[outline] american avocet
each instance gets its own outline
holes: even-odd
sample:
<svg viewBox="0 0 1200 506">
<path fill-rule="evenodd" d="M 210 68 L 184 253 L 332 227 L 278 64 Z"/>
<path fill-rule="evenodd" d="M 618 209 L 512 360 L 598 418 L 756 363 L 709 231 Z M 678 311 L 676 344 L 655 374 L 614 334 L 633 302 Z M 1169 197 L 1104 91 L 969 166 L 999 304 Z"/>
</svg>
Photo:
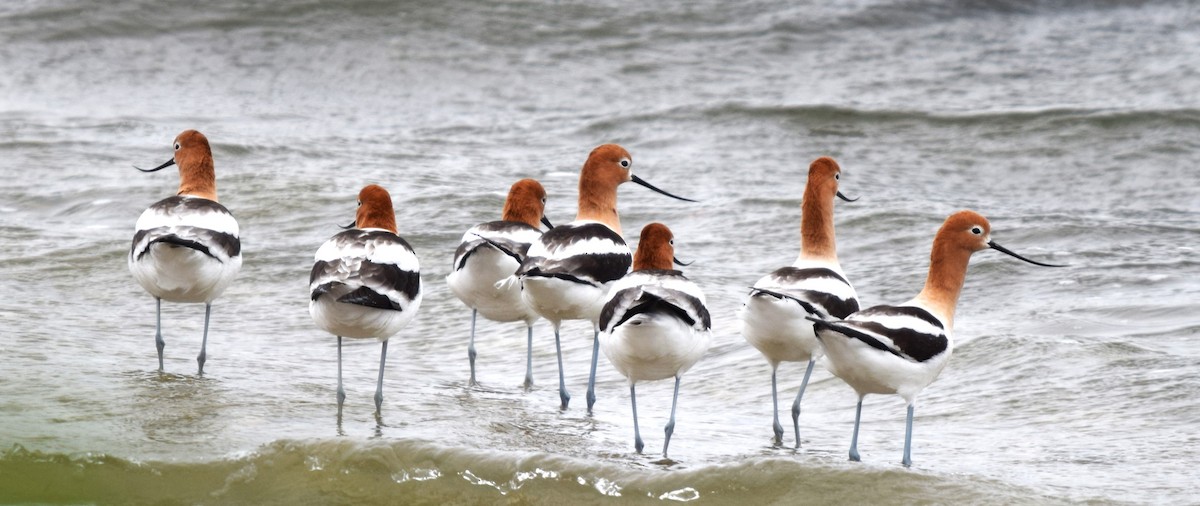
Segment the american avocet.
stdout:
<svg viewBox="0 0 1200 506">
<path fill-rule="evenodd" d="M 310 313 L 317 326 L 337 336 L 338 344 L 338 378 L 337 397 L 339 414 L 346 396 L 342 382 L 342 338 L 377 338 L 382 344 L 376 393 L 374 397 L 377 413 L 381 410 L 383 380 L 387 351 L 388 339 L 413 319 L 421 303 L 422 297 L 418 258 L 407 242 L 398 235 L 392 201 L 387 191 L 379 185 L 367 185 L 358 194 L 358 207 L 353 228 L 335 234 L 318 249 L 310 276 Z"/>
<path fill-rule="evenodd" d="M 791 408 L 797 448 L 801 445 L 798 420 L 801 400 L 815 363 L 822 353 L 811 323 L 805 318 L 814 316 L 842 318 L 857 310 L 859 306 L 855 291 L 846 278 L 837 258 L 833 217 L 834 197 L 851 201 L 838 190 L 841 168 L 831 157 L 820 157 L 810 164 L 806 188 L 802 198 L 801 231 L 801 250 L 793 265 L 780 268 L 758 280 L 751 291 L 749 299 L 739 313 L 743 326 L 742 334 L 747 341 L 761 352 L 770 364 L 772 370 L 771 383 L 774 441 L 777 445 L 782 443 L 783 429 L 779 421 L 776 374 L 780 362 L 808 362 L 800 389 Z"/>
<path fill-rule="evenodd" d="M 172 165 L 179 166 L 180 184 L 177 194 L 153 204 L 142 213 L 137 222 L 128 260 L 130 271 L 141 286 L 156 298 L 156 345 L 160 371 L 163 371 L 163 350 L 165 346 L 161 330 L 161 302 L 205 303 L 205 324 L 201 350 L 197 358 L 199 374 L 203 374 L 211 305 L 234 280 L 242 263 L 238 224 L 229 211 L 217 201 L 214 166 L 210 146 L 205 136 L 194 130 L 186 130 L 174 138 L 174 158 L 152 169 L 137 169 L 146 172 L 153 172 Z"/>
<path fill-rule="evenodd" d="M 665 427 L 664 458 L 675 426 L 675 414 L 681 375 L 692 367 L 706 352 L 711 342 L 711 320 L 702 290 L 677 270 L 671 270 L 674 259 L 673 234 L 664 224 L 650 223 L 642 229 L 633 264 L 633 271 L 614 283 L 600 317 L 600 348 L 617 370 L 629 380 L 635 436 L 635 448 L 640 454 L 644 445 L 638 428 L 635 385 L 639 381 L 651 381 L 674 377 L 675 381 L 670 420 Z"/>
<path fill-rule="evenodd" d="M 935 380 L 946 364 L 953 350 L 952 330 L 954 313 L 972 253 L 991 248 L 1036 265 L 1051 267 L 1061 267 L 1030 260 L 1004 248 L 990 239 L 990 222 L 976 212 L 965 210 L 949 216 L 939 230 L 933 242 L 929 272 L 923 289 L 915 298 L 896 306 L 881 305 L 863 309 L 842 320 L 826 320 L 810 316 L 817 329 L 817 334 L 825 349 L 829 370 L 849 384 L 858 394 L 854 428 L 849 455 L 851 460 L 858 461 L 857 441 L 863 396 L 871 393 L 900 395 L 907 403 L 906 429 L 902 465 L 911 466 L 911 438 L 915 399 L 919 392 Z"/>
<path fill-rule="evenodd" d="M 542 185 L 534 179 L 522 179 L 511 186 L 503 209 L 502 220 L 483 223 L 473 227 L 465 233 L 454 255 L 453 270 L 446 280 L 451 292 L 472 310 L 470 339 L 468 350 L 470 365 L 470 385 L 476 385 L 475 360 L 477 355 L 475 347 L 475 327 L 477 312 L 490 320 L 501 322 L 525 321 L 527 329 L 527 352 L 524 388 L 532 388 L 532 324 L 540 317 L 521 299 L 519 282 L 499 283 L 510 278 L 525 259 L 530 246 L 543 233 L 538 227 L 539 222 L 553 228 L 544 214 L 546 193 Z"/>
<path fill-rule="evenodd" d="M 570 398 L 565 386 L 559 332 L 562 320 L 590 320 L 593 325 L 593 347 L 587 395 L 589 413 L 595 401 L 594 389 L 599 343 L 597 322 L 611 284 L 626 274 L 632 262 L 631 251 L 622 238 L 619 217 L 616 206 L 618 186 L 628 180 L 673 198 L 689 201 L 656 188 L 631 172 L 632 159 L 626 149 L 614 144 L 606 144 L 593 149 L 582 168 L 579 183 L 579 202 L 576 220 L 545 232 L 531 247 L 527 258 L 515 275 L 521 282 L 523 299 L 539 314 L 550 322 L 554 329 L 559 370 L 560 397 L 563 409 L 567 408 Z"/>
</svg>

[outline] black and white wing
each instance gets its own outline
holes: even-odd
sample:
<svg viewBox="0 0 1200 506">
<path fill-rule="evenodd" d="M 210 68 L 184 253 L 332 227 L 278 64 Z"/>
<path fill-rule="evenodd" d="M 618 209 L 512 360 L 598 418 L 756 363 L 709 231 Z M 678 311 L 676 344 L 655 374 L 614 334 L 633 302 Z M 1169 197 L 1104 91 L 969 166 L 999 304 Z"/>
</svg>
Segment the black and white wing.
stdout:
<svg viewBox="0 0 1200 506">
<path fill-rule="evenodd" d="M 315 300 L 332 291 L 336 285 L 344 285 L 349 291 L 336 300 L 342 302 L 377 308 L 404 311 L 420 294 L 419 262 L 414 251 L 405 240 L 387 230 L 373 229 L 350 229 L 335 235 L 318 249 L 310 276 L 311 299 Z"/>
<path fill-rule="evenodd" d="M 619 279 L 627 273 L 632 263 L 632 254 L 626 243 L 616 232 L 599 222 L 579 221 L 556 227 L 544 233 L 529 249 L 528 256 L 516 274 L 523 277 L 551 277 L 594 286 L 598 286 Z"/>
</svg>

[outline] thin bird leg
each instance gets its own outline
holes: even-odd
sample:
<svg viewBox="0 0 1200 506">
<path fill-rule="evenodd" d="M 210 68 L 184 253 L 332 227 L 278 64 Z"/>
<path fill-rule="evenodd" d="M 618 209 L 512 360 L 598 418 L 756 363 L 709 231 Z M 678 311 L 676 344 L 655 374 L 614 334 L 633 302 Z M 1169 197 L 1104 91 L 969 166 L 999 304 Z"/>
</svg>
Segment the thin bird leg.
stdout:
<svg viewBox="0 0 1200 506">
<path fill-rule="evenodd" d="M 342 362 L 342 336 L 337 336 L 338 350 L 337 357 L 338 355 L 338 360 L 337 379 L 338 381 L 336 394 L 339 416 L 340 416 L 346 395 L 343 385 Z"/>
<path fill-rule="evenodd" d="M 856 408 L 855 421 L 852 438 L 851 445 L 849 452 L 849 457 L 851 461 L 860 461 L 860 456 L 857 447 L 863 397 L 860 395 Z"/>
<path fill-rule="evenodd" d="M 206 303 L 204 330 L 202 341 L 202 348 L 197 358 L 198 366 L 198 375 L 203 375 L 203 367 L 206 361 L 206 353 L 207 337 L 209 326 L 209 322 L 211 311 L 211 303 Z"/>
<path fill-rule="evenodd" d="M 911 444 L 914 409 L 914 404 L 910 403 L 907 408 L 907 414 L 906 429 L 904 445 L 904 450 L 902 460 L 902 464 L 906 467 L 911 467 Z"/>
<path fill-rule="evenodd" d="M 532 348 L 533 334 L 532 325 L 527 325 L 527 358 L 525 379 L 523 386 L 525 391 L 529 391 L 533 388 L 532 365 Z"/>
<path fill-rule="evenodd" d="M 588 413 L 592 414 L 592 408 L 596 401 L 595 390 L 595 384 L 597 369 L 597 363 L 599 351 L 599 346 L 598 335 L 599 331 L 598 326 L 594 323 L 594 332 L 593 347 L 591 361 L 591 365 L 589 377 L 587 395 Z"/>
<path fill-rule="evenodd" d="M 773 366 L 771 379 L 771 389 L 773 408 L 773 423 L 774 445 L 780 445 L 782 441 L 783 428 L 779 420 L 778 413 L 777 384 L 776 378 L 778 365 L 777 364 Z"/>
<path fill-rule="evenodd" d="M 663 450 L 663 457 L 668 459 L 667 451 L 675 426 L 675 414 L 678 396 L 681 377 L 677 375 L 675 378 L 675 384 L 670 418 L 664 429 L 665 434 L 665 438 Z"/>
<path fill-rule="evenodd" d="M 475 367 L 475 362 L 477 355 L 475 344 L 476 318 L 478 309 L 472 308 L 470 339 L 468 349 L 468 355 L 470 366 L 470 374 L 469 385 L 473 386 L 477 385 Z"/>
<path fill-rule="evenodd" d="M 386 357 L 387 353 L 388 341 L 383 341 L 380 361 L 379 374 L 377 382 L 377 387 L 374 398 L 376 407 L 376 414 L 378 415 L 381 411 L 381 407 L 383 396 L 382 391 Z"/>
<path fill-rule="evenodd" d="M 810 358 L 801 386 L 793 404 L 791 412 L 794 424 L 795 436 L 795 448 L 801 448 L 801 441 L 798 421 L 800 413 L 800 407 L 801 401 L 815 364 L 815 358 Z"/>
<path fill-rule="evenodd" d="M 640 435 L 636 405 L 636 401 L 635 384 L 630 385 L 631 400 L 635 437 L 635 449 L 640 455 L 644 447 L 643 441 Z"/>
<path fill-rule="evenodd" d="M 155 340 L 159 364 L 159 372 L 163 372 L 163 351 L 165 347 L 165 342 L 162 336 L 161 329 L 161 306 L 162 299 L 156 297 L 156 331 Z"/>
<path fill-rule="evenodd" d="M 561 409 L 566 411 L 571 397 L 565 386 L 565 381 L 563 369 L 563 363 L 560 339 L 560 324 L 555 322 L 554 329 L 556 350 L 558 366 L 559 385 L 561 404 Z"/>
</svg>

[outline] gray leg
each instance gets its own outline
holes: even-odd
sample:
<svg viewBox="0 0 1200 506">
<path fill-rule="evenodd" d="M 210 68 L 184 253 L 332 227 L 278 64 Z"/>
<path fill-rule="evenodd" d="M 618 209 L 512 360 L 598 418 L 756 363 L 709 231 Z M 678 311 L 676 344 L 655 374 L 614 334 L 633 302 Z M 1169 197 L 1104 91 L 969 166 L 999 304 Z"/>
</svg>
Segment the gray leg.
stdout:
<svg viewBox="0 0 1200 506">
<path fill-rule="evenodd" d="M 338 380 L 336 395 L 339 415 L 340 416 L 346 395 L 343 385 L 342 364 L 342 336 L 337 336 L 338 348 L 337 354 L 338 358 L 337 380 Z"/>
<path fill-rule="evenodd" d="M 383 381 L 387 351 L 388 341 L 383 341 L 380 362 L 379 373 L 376 392 L 374 397 L 376 408 L 376 414 L 378 415 L 381 411 L 381 407 L 383 396 L 382 391 Z"/>
<path fill-rule="evenodd" d="M 860 456 L 857 448 L 857 444 L 861 415 L 862 403 L 863 397 L 860 396 L 857 404 L 855 418 L 855 422 L 852 437 L 851 446 L 849 452 L 849 457 L 851 461 L 860 461 Z"/>
<path fill-rule="evenodd" d="M 165 347 L 165 342 L 162 336 L 161 329 L 161 298 L 156 298 L 156 331 L 155 340 L 159 364 L 159 372 L 163 372 L 163 351 Z"/>
<path fill-rule="evenodd" d="M 556 351 L 557 354 L 560 397 L 561 401 L 561 409 L 567 409 L 571 397 L 566 388 L 565 383 L 559 330 L 560 324 L 556 322 L 553 324 L 554 328 Z"/>
<path fill-rule="evenodd" d="M 599 331 L 598 326 L 594 323 L 594 334 L 592 355 L 587 394 L 588 414 L 592 413 L 592 408 L 596 401 L 595 390 L 595 384 L 597 369 L 597 363 L 599 351 L 599 346 L 598 335 Z"/>
<path fill-rule="evenodd" d="M 204 332 L 202 340 L 202 347 L 197 359 L 198 365 L 199 367 L 198 372 L 199 376 L 203 374 L 203 368 L 206 361 L 206 352 L 207 336 L 211 311 L 211 304 L 206 302 L 206 307 L 204 328 Z"/>
<path fill-rule="evenodd" d="M 472 307 L 471 324 L 471 331 L 468 349 L 468 355 L 470 366 L 470 374 L 469 385 L 473 386 L 477 385 L 475 369 L 475 362 L 477 355 L 475 344 L 475 335 L 477 310 Z"/>
<path fill-rule="evenodd" d="M 912 462 L 911 459 L 911 444 L 914 409 L 914 404 L 910 403 L 907 408 L 907 414 L 906 429 L 904 445 L 904 450 L 902 460 L 902 464 L 906 467 L 910 467 Z"/>
<path fill-rule="evenodd" d="M 799 391 L 792 406 L 792 416 L 794 424 L 795 436 L 795 448 L 801 448 L 801 442 L 798 419 L 800 414 L 800 406 L 802 397 L 804 393 L 815 363 L 815 359 L 810 359 Z"/>
<path fill-rule="evenodd" d="M 665 434 L 665 438 L 663 450 L 663 457 L 668 459 L 667 452 L 668 448 L 675 425 L 675 414 L 679 390 L 680 380 L 680 376 L 675 376 L 675 384 L 670 418 L 664 429 Z"/>
<path fill-rule="evenodd" d="M 533 336 L 532 325 L 527 325 L 527 350 L 526 371 L 523 388 L 527 391 L 531 390 L 533 386 L 532 367 L 532 344 Z"/>
<path fill-rule="evenodd" d="M 773 421 L 774 445 L 781 445 L 782 439 L 783 429 L 778 416 L 778 407 L 776 379 L 778 364 L 775 364 L 772 369 L 771 384 L 771 389 L 773 408 Z"/>
<path fill-rule="evenodd" d="M 640 454 L 644 448 L 644 444 L 640 434 L 636 405 L 636 401 L 635 384 L 630 385 L 631 400 L 635 437 L 635 450 Z"/>
</svg>

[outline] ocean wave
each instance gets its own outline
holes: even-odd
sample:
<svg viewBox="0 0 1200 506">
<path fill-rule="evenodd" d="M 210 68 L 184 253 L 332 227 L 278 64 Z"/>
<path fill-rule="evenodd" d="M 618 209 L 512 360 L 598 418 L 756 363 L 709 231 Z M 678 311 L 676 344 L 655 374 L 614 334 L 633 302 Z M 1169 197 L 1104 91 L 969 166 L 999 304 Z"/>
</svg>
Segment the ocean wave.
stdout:
<svg viewBox="0 0 1200 506">
<path fill-rule="evenodd" d="M 705 109 L 705 114 L 711 116 L 740 115 L 756 117 L 781 117 L 789 119 L 820 120 L 848 120 L 858 122 L 875 122 L 918 121 L 942 125 L 1039 121 L 1046 120 L 1064 120 L 1093 123 L 1100 125 L 1115 125 L 1154 122 L 1165 122 L 1179 125 L 1200 127 L 1200 109 L 1191 108 L 1171 109 L 1113 109 L 1053 108 L 1014 110 L 942 111 L 860 108 L 831 105 L 761 105 L 732 102 Z"/>
<path fill-rule="evenodd" d="M 633 468 L 541 453 L 502 452 L 448 447 L 415 440 L 354 442 L 343 439 L 279 440 L 255 451 L 218 460 L 195 462 L 145 462 L 92 453 L 70 455 L 32 451 L 17 445 L 0 454 L 0 488 L 3 502 L 83 502 L 133 504 L 170 502 L 191 503 L 318 504 L 429 504 L 505 502 L 528 504 L 571 504 L 594 503 L 619 497 L 627 501 L 655 502 L 704 500 L 717 503 L 764 503 L 800 500 L 816 504 L 856 504 L 872 502 L 939 502 L 953 497 L 955 502 L 1048 503 L 1056 500 L 1030 490 L 978 477 L 932 474 L 889 466 L 875 466 L 837 462 L 806 462 L 784 458 L 755 458 L 735 463 L 669 471 L 669 463 L 648 463 L 646 468 Z"/>
<path fill-rule="evenodd" d="M 839 31 L 850 29 L 906 28 L 963 19 L 975 19 L 1000 16 L 1041 16 L 1069 12 L 1103 12 L 1126 8 L 1137 8 L 1148 4 L 1177 5 L 1187 7 L 1183 3 L 1172 0 L 1130 2 L 1118 0 L 1100 0 L 1089 2 L 1076 2 L 1060 0 L 897 0 L 886 2 L 876 2 L 856 10 L 845 9 L 824 25 L 824 31 Z M 814 26 L 807 20 L 802 23 L 790 20 L 774 26 L 775 30 L 793 32 L 810 31 Z"/>
<path fill-rule="evenodd" d="M 952 127 L 1025 125 L 1054 130 L 1067 125 L 1106 129 L 1155 126 L 1200 129 L 1200 109 L 1192 108 L 1166 109 L 1062 108 L 949 111 L 906 109 L 871 108 L 823 104 L 790 105 L 786 104 L 758 104 L 746 102 L 727 102 L 716 104 L 692 104 L 630 114 L 616 114 L 593 120 L 583 128 L 583 132 L 606 132 L 630 123 L 674 123 L 681 122 L 732 123 L 759 120 L 774 120 L 807 124 L 827 124 L 871 125 L 917 123 L 937 127 Z"/>
</svg>

